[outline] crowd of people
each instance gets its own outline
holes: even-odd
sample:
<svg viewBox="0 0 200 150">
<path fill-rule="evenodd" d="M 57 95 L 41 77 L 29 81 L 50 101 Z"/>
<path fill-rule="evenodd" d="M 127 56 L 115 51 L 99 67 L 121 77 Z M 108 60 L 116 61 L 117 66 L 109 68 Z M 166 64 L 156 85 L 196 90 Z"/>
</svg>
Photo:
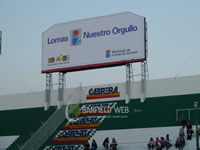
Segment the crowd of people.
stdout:
<svg viewBox="0 0 200 150">
<path fill-rule="evenodd" d="M 179 136 L 176 141 L 175 146 L 175 147 L 181 149 L 179 150 L 183 150 L 183 146 L 184 147 L 186 143 L 185 138 L 185 128 L 186 126 L 187 140 L 192 140 L 192 135 L 194 132 L 192 128 L 192 126 L 190 122 L 185 120 L 182 120 L 181 123 L 182 126 L 179 131 Z"/>
<path fill-rule="evenodd" d="M 167 133 L 166 138 L 162 137 L 161 136 L 159 140 L 159 137 L 156 137 L 155 142 L 153 138 L 154 137 L 151 137 L 148 144 L 147 145 L 149 149 L 154 149 L 155 148 L 157 150 L 163 150 L 161 149 L 166 148 L 166 150 L 167 150 L 172 146 L 171 141 L 169 138 L 169 133 L 168 135 Z"/>
<path fill-rule="evenodd" d="M 192 140 L 192 135 L 194 132 L 192 128 L 192 126 L 190 122 L 191 121 L 182 120 L 181 123 L 182 126 L 179 131 L 179 139 L 182 135 L 184 137 L 185 136 L 184 132 L 184 128 L 186 127 L 187 135 L 187 140 Z"/>
<path fill-rule="evenodd" d="M 109 139 L 107 136 L 103 142 L 103 146 L 105 150 L 117 150 L 117 144 L 118 146 L 116 139 L 114 138 L 112 138 L 112 142 L 110 143 L 109 144 Z M 97 150 L 97 146 L 98 147 L 96 142 L 93 138 L 91 145 L 90 145 L 88 141 L 84 144 L 84 150 Z"/>
<path fill-rule="evenodd" d="M 175 147 L 179 149 L 179 150 L 183 150 L 183 146 L 184 147 L 186 143 L 185 138 L 185 128 L 186 126 L 187 140 L 192 140 L 192 135 L 194 132 L 192 128 L 192 126 L 190 122 L 191 121 L 187 121 L 183 119 L 183 120 L 180 121 L 181 127 L 179 130 L 179 135 L 176 140 L 175 145 Z M 153 138 L 154 137 L 151 137 L 148 144 L 147 145 L 149 149 L 153 149 L 155 148 L 157 150 L 162 150 L 164 148 L 168 149 L 172 146 L 171 141 L 169 138 L 169 133 L 168 135 L 167 133 L 166 138 L 165 140 L 164 137 L 161 137 L 160 140 L 157 136 L 155 142 Z"/>
<path fill-rule="evenodd" d="M 179 130 L 179 135 L 176 140 L 174 146 L 180 150 L 182 150 L 186 143 L 185 138 L 185 126 L 186 128 L 187 137 L 186 135 L 187 140 L 192 140 L 192 135 L 194 132 L 191 125 L 190 121 L 182 120 L 180 121 L 181 127 Z M 155 141 L 153 137 L 150 138 L 150 139 L 147 145 L 147 146 L 149 149 L 150 150 L 161 150 L 165 148 L 167 150 L 172 146 L 171 141 L 169 137 L 169 134 L 167 134 L 165 138 L 163 137 L 156 137 Z M 110 144 L 109 139 L 108 137 L 103 141 L 102 145 L 104 149 L 105 150 L 117 150 L 117 146 L 118 144 L 115 138 L 112 138 L 112 142 Z M 97 150 L 98 145 L 97 144 L 95 140 L 93 138 L 91 145 L 90 145 L 88 141 L 84 144 L 84 150 Z M 199 130 L 199 134 L 200 136 L 200 132 Z"/>
<path fill-rule="evenodd" d="M 84 150 L 97 150 L 97 146 L 98 147 L 96 142 L 93 138 L 91 145 L 91 148 L 89 142 L 87 141 L 84 145 Z"/>
</svg>

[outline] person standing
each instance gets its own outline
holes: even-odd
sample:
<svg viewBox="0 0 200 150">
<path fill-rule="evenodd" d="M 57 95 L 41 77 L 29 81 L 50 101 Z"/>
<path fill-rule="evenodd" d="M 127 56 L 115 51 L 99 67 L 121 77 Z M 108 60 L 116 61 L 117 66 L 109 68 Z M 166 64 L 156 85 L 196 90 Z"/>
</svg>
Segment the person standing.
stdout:
<svg viewBox="0 0 200 150">
<path fill-rule="evenodd" d="M 91 150 L 97 150 L 97 144 L 95 140 L 93 138 L 91 146 Z"/>
<path fill-rule="evenodd" d="M 103 145 L 105 149 L 105 150 L 109 150 L 109 138 L 108 137 L 104 140 Z"/>
<path fill-rule="evenodd" d="M 116 140 L 114 139 L 116 138 L 112 138 L 112 143 L 110 145 L 111 150 L 117 150 L 117 145 L 118 145 Z"/>
<path fill-rule="evenodd" d="M 192 140 L 192 136 L 193 132 L 191 123 L 188 121 L 186 126 L 187 130 L 187 140 Z"/>
<path fill-rule="evenodd" d="M 90 145 L 88 141 L 86 141 L 86 143 L 84 145 L 84 150 L 90 150 Z"/>
<path fill-rule="evenodd" d="M 179 138 L 180 140 L 182 136 L 184 139 L 185 134 L 184 131 L 185 125 L 182 125 L 182 126 L 179 131 Z"/>
<path fill-rule="evenodd" d="M 186 126 L 187 125 L 187 121 L 185 119 L 183 114 L 182 113 L 180 123 L 183 127 L 183 125 Z"/>
</svg>

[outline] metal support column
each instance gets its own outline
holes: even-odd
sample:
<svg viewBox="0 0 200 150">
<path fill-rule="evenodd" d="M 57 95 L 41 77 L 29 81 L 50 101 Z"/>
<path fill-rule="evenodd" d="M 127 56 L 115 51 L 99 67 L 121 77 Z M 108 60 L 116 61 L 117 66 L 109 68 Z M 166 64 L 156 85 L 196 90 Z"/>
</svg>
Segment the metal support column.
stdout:
<svg viewBox="0 0 200 150">
<path fill-rule="evenodd" d="M 60 109 L 63 103 L 64 99 L 64 88 L 65 84 L 64 81 L 65 83 L 64 77 L 65 73 L 61 72 L 59 72 L 59 76 L 58 87 L 58 101 L 57 108 Z"/>
<path fill-rule="evenodd" d="M 147 60 L 146 60 L 142 62 L 141 63 L 141 96 L 140 98 L 141 102 L 144 102 L 146 98 L 146 82 L 147 78 L 149 80 L 148 68 L 147 64 Z M 145 31 L 145 44 L 144 42 L 145 50 L 145 56 L 147 59 L 148 51 L 148 41 L 147 36 L 148 38 L 147 33 L 147 24 L 146 19 L 144 25 Z"/>
<path fill-rule="evenodd" d="M 141 62 L 141 99 L 140 97 L 141 102 L 145 102 L 144 101 L 146 98 L 146 80 L 149 79 L 148 72 L 147 62 L 146 61 L 142 61 L 144 62 Z"/>
<path fill-rule="evenodd" d="M 52 82 L 52 74 L 51 73 L 47 73 L 46 76 L 46 83 L 45 98 L 45 108 L 43 109 L 47 110 L 49 108 L 50 104 L 51 96 Z"/>
<path fill-rule="evenodd" d="M 130 100 L 130 96 L 131 92 L 130 93 L 131 89 L 131 81 L 133 81 L 133 73 L 132 64 L 131 63 L 127 63 L 126 66 L 126 94 L 125 103 L 128 104 Z"/>
</svg>

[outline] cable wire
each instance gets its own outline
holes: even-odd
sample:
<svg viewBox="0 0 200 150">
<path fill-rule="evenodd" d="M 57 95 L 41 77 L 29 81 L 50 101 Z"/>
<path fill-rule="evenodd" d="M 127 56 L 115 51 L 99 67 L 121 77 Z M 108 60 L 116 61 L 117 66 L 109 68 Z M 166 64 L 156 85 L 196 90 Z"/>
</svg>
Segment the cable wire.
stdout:
<svg viewBox="0 0 200 150">
<path fill-rule="evenodd" d="M 187 60 L 184 64 L 176 75 L 175 77 L 176 79 L 185 68 L 187 65 L 192 59 L 199 49 L 200 48 L 200 44 L 196 49 L 195 48 L 192 54 Z"/>
<path fill-rule="evenodd" d="M 4 61 L 11 70 L 13 70 L 13 71 L 18 77 L 18 79 L 20 79 L 24 85 L 28 88 L 30 92 L 33 92 L 32 88 L 30 87 L 28 83 L 24 80 L 16 70 L 11 64 L 9 64 L 5 57 L 2 55 L 1 55 Z"/>
</svg>

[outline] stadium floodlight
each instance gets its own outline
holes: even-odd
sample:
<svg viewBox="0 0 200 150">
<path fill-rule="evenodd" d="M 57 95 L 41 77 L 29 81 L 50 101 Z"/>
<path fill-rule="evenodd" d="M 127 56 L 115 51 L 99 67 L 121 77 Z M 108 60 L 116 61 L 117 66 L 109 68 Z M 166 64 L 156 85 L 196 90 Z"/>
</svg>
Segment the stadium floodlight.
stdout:
<svg viewBox="0 0 200 150">
<path fill-rule="evenodd" d="M 0 31 L 0 54 L 1 56 L 1 52 L 2 42 L 2 31 Z"/>
</svg>

